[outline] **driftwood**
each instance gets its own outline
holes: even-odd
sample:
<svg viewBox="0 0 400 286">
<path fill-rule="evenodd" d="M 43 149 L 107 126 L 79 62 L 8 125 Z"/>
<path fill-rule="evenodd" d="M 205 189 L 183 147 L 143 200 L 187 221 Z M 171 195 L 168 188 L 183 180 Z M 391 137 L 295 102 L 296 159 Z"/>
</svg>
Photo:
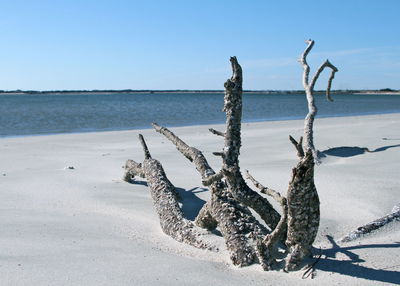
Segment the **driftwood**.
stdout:
<svg viewBox="0 0 400 286">
<path fill-rule="evenodd" d="M 153 123 L 155 130 L 163 135 L 173 143 L 179 151 L 189 160 L 193 162 L 203 181 L 207 182 L 209 178 L 213 178 L 213 182 L 207 184 L 211 192 L 211 200 L 206 203 L 200 211 L 195 221 L 198 226 L 211 230 L 218 226 L 225 240 L 233 264 L 240 266 L 244 266 L 252 264 L 258 258 L 263 256 L 255 246 L 258 242 L 266 233 L 262 226 L 258 222 L 247 208 L 239 204 L 228 191 L 225 183 L 218 179 L 214 171 L 210 166 L 201 151 L 188 145 L 172 132 L 166 128 Z"/>
<path fill-rule="evenodd" d="M 306 90 L 309 112 L 305 120 L 304 134 L 298 142 L 293 138 L 289 138 L 296 148 L 299 162 L 293 169 L 286 198 L 278 192 L 263 186 L 247 172 L 247 177 L 261 192 L 275 199 L 282 207 L 281 215 L 272 207 L 267 198 L 250 188 L 242 176 L 239 161 L 241 142 L 242 94 L 242 70 L 235 56 L 230 58 L 233 74 L 225 83 L 224 110 L 226 114 L 226 130 L 222 132 L 210 128 L 210 132 L 224 138 L 224 146 L 222 151 L 212 153 L 222 158 L 222 167 L 218 173 L 213 170 L 202 153 L 197 149 L 188 145 L 168 129 L 153 122 L 153 128 L 174 144 L 180 153 L 193 163 L 201 177 L 202 184 L 210 189 L 211 198 L 201 209 L 194 223 L 185 219 L 178 204 L 175 189 L 166 176 L 160 163 L 152 158 L 142 137 L 140 137 L 145 153 L 145 161 L 140 164 L 128 159 L 126 163 L 125 181 L 131 181 L 136 175 L 147 179 L 158 214 L 163 231 L 177 240 L 202 248 L 213 248 L 201 240 L 201 235 L 196 226 L 212 231 L 218 228 L 224 238 L 233 264 L 240 266 L 246 266 L 258 261 L 265 270 L 270 270 L 277 259 L 274 251 L 279 242 L 284 242 L 288 250 L 285 262 L 285 270 L 291 270 L 300 264 L 303 258 L 309 255 L 319 227 L 319 200 L 314 181 L 314 168 L 317 157 L 313 141 L 313 122 L 317 111 L 314 102 L 313 91 L 315 83 L 322 71 L 327 67 L 332 69 L 327 90 L 327 98 L 331 101 L 330 92 L 331 83 L 337 69 L 328 61 L 323 63 L 309 83 L 309 67 L 305 59 L 315 42 L 310 40 L 301 60 L 304 68 L 303 83 Z M 260 223 L 252 214 L 250 209 L 254 210 L 268 226 L 269 230 Z"/>
<path fill-rule="evenodd" d="M 391 213 L 367 224 L 357 228 L 356 230 L 351 232 L 339 240 L 339 242 L 347 242 L 358 239 L 364 235 L 372 232 L 394 221 L 399 220 L 400 220 L 400 204 L 399 204 L 392 208 Z"/>
<path fill-rule="evenodd" d="M 246 171 L 247 178 L 252 181 L 252 182 L 261 192 L 274 198 L 281 206 L 282 210 L 282 214 L 279 222 L 275 229 L 269 234 L 264 237 L 263 243 L 266 250 L 265 264 L 264 268 L 271 269 L 273 264 L 275 263 L 275 259 L 272 254 L 274 247 L 282 238 L 286 237 L 287 225 L 287 216 L 288 210 L 287 203 L 287 199 L 278 192 L 274 190 L 264 186 L 250 175 L 249 171 Z"/>
<path fill-rule="evenodd" d="M 233 73 L 232 77 L 225 82 L 224 110 L 226 113 L 226 130 L 224 134 L 225 141 L 222 156 L 222 173 L 230 191 L 236 200 L 256 211 L 269 227 L 273 230 L 279 222 L 280 216 L 278 212 L 274 209 L 267 199 L 263 197 L 249 187 L 243 178 L 240 169 L 239 162 L 239 158 L 241 143 L 241 128 L 242 106 L 242 71 L 241 67 L 237 61 L 236 57 L 230 57 Z"/>
<path fill-rule="evenodd" d="M 320 218 L 319 199 L 316 187 L 314 181 L 314 164 L 319 162 L 318 155 L 313 142 L 313 125 L 317 110 L 313 94 L 315 85 L 321 73 L 326 67 L 331 69 L 331 74 L 329 78 L 326 94 L 328 100 L 333 101 L 330 95 L 331 84 L 335 74 L 339 70 L 327 60 L 319 67 L 313 78 L 309 81 L 310 68 L 306 59 L 314 44 L 314 40 L 307 40 L 307 47 L 301 56 L 300 61 L 303 67 L 303 84 L 306 94 L 308 105 L 308 113 L 304 121 L 304 133 L 298 143 L 292 136 L 288 137 L 296 149 L 299 162 L 292 171 L 292 177 L 288 189 L 287 196 L 288 212 L 286 245 L 289 249 L 289 254 L 286 259 L 285 271 L 295 269 L 305 257 L 311 254 L 312 245 L 318 232 Z"/>
<path fill-rule="evenodd" d="M 289 184 L 287 196 L 288 212 L 288 218 L 287 222 L 288 226 L 287 233 L 286 245 L 289 249 L 289 254 L 286 259 L 285 271 L 294 270 L 298 266 L 305 256 L 311 255 L 312 245 L 315 239 L 318 230 L 320 217 L 319 204 L 319 200 L 316 188 L 314 182 L 314 159 L 310 149 L 299 162 L 296 167 L 292 169 L 292 177 Z"/>
<path fill-rule="evenodd" d="M 313 136 L 313 127 L 314 119 L 317 113 L 317 107 L 316 107 L 313 93 L 314 91 L 314 87 L 322 71 L 326 68 L 331 68 L 331 74 L 328 80 L 328 84 L 326 92 L 327 99 L 332 102 L 333 100 L 330 95 L 331 84 L 335 74 L 339 70 L 327 60 L 319 67 L 313 78 L 309 81 L 310 68 L 308 64 L 306 59 L 314 44 L 314 40 L 306 40 L 307 47 L 299 60 L 303 67 L 303 86 L 305 90 L 308 106 L 309 111 L 305 119 L 304 126 L 304 142 L 303 147 L 305 152 L 311 151 L 315 161 L 318 163 L 318 153 L 314 145 Z"/>
<path fill-rule="evenodd" d="M 132 160 L 128 160 L 126 164 L 126 169 L 124 179 L 130 182 L 134 176 L 138 176 L 146 178 L 156 210 L 160 220 L 160 224 L 163 232 L 180 242 L 183 242 L 198 248 L 213 250 L 217 250 L 215 246 L 205 240 L 202 236 L 202 231 L 195 226 L 192 222 L 184 218 L 182 211 L 179 206 L 177 200 L 177 194 L 174 186 L 168 179 L 160 162 L 152 158 L 146 145 L 142 135 L 138 135 L 145 153 L 145 159 L 142 164 L 137 163 Z"/>
</svg>

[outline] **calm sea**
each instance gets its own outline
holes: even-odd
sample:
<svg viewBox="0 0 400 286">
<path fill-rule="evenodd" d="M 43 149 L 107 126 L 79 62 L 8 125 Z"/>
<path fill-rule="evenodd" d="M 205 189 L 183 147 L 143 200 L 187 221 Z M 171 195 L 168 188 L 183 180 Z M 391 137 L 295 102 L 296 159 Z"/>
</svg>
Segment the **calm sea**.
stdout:
<svg viewBox="0 0 400 286">
<path fill-rule="evenodd" d="M 182 93 L 124 94 L 52 94 L 12 95 L 0 94 L 0 137 L 14 136 L 97 131 L 149 128 L 152 121 L 167 126 L 176 126 L 218 123 L 224 123 L 225 115 L 221 110 L 223 106 L 223 93 Z M 270 95 L 258 94 L 244 94 L 243 101 L 243 122 L 274 120 L 301 119 L 307 114 L 305 95 L 291 94 Z M 318 117 L 361 115 L 387 113 L 400 113 L 400 95 L 349 95 L 333 95 L 335 102 L 327 102 L 324 95 L 318 95 L 315 100 L 319 110 Z"/>
</svg>

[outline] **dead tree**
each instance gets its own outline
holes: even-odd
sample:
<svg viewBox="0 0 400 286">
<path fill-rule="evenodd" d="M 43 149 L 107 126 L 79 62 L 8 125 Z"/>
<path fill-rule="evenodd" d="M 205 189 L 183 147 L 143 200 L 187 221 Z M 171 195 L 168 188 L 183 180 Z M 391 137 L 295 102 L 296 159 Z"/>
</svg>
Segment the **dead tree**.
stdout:
<svg viewBox="0 0 400 286">
<path fill-rule="evenodd" d="M 201 177 L 202 184 L 210 189 L 211 198 L 203 207 L 195 220 L 196 225 L 211 231 L 218 227 L 224 238 L 233 263 L 239 266 L 249 265 L 257 261 L 267 270 L 271 269 L 275 261 L 274 250 L 279 241 L 284 241 L 289 249 L 285 269 L 292 270 L 309 254 L 319 226 L 319 200 L 314 181 L 314 149 L 312 139 L 313 122 L 316 110 L 313 100 L 313 90 L 315 82 L 325 67 L 330 67 L 333 71 L 328 84 L 327 96 L 329 100 L 330 85 L 336 70 L 327 60 L 319 69 L 309 85 L 308 82 L 309 67 L 306 62 L 306 57 L 314 42 L 310 40 L 308 46 L 302 57 L 302 62 L 305 67 L 303 78 L 309 103 L 309 113 L 305 119 L 304 142 L 301 137 L 299 142 L 290 137 L 291 142 L 295 145 L 299 161 L 292 172 L 292 178 L 289 184 L 287 198 L 276 191 L 264 187 L 247 172 L 247 176 L 261 192 L 274 198 L 282 207 L 281 215 L 274 209 L 267 199 L 249 187 L 243 177 L 240 169 L 239 160 L 241 141 L 242 96 L 242 70 L 235 56 L 230 59 L 233 73 L 232 77 L 225 82 L 224 111 L 226 115 L 226 132 L 209 129 L 213 134 L 224 137 L 224 146 L 222 151 L 212 153 L 222 158 L 222 168 L 218 173 L 213 170 L 202 153 L 197 149 L 188 145 L 171 131 L 153 122 L 153 127 L 175 145 L 179 152 L 194 164 Z M 141 140 L 145 153 L 145 161 L 141 164 L 128 159 L 124 180 L 131 181 L 134 176 L 144 177 L 148 180 L 154 202 L 159 215 L 162 228 L 165 233 L 180 241 L 202 248 L 207 248 L 196 233 L 193 223 L 184 219 L 174 194 L 174 188 L 165 175 L 159 162 L 151 158 L 142 136 Z M 269 228 L 269 231 L 255 219 L 250 210 L 251 208 L 257 213 Z"/>
<path fill-rule="evenodd" d="M 316 108 L 313 92 L 314 94 L 314 87 L 320 75 L 325 68 L 330 68 L 331 72 L 330 76 L 328 80 L 328 84 L 326 92 L 326 96 L 329 101 L 333 101 L 330 95 L 331 84 L 338 69 L 327 60 L 319 67 L 315 74 L 309 82 L 310 67 L 309 66 L 306 59 L 314 44 L 314 40 L 307 40 L 306 42 L 308 46 L 307 47 L 299 60 L 303 67 L 303 86 L 305 90 L 308 104 L 308 109 L 309 111 L 305 119 L 304 128 L 304 141 L 303 148 L 305 152 L 311 151 L 314 158 L 317 163 L 318 161 L 318 153 L 314 145 L 313 136 L 313 127 L 314 119 L 317 113 L 317 106 Z"/>
<path fill-rule="evenodd" d="M 314 119 L 317 113 L 317 108 L 314 101 L 314 86 L 324 68 L 328 67 L 332 69 L 328 82 L 326 94 L 328 100 L 333 101 L 330 95 L 331 84 L 335 74 L 339 70 L 327 60 L 319 67 L 313 78 L 309 82 L 309 76 L 310 68 L 306 60 L 308 54 L 311 50 L 314 44 L 314 40 L 307 40 L 307 47 L 301 56 L 300 61 L 303 67 L 303 84 L 306 94 L 308 105 L 308 113 L 305 119 L 304 126 L 304 134 L 298 142 L 291 136 L 289 138 L 296 149 L 299 162 L 292 171 L 292 177 L 290 181 L 287 194 L 288 214 L 287 226 L 288 224 L 286 245 L 289 249 L 289 254 L 286 259 L 285 271 L 293 269 L 300 264 L 304 257 L 311 254 L 312 245 L 317 234 L 320 220 L 319 199 L 316 187 L 314 181 L 314 170 L 315 162 L 318 162 L 318 156 L 313 141 L 313 127 Z"/>
</svg>

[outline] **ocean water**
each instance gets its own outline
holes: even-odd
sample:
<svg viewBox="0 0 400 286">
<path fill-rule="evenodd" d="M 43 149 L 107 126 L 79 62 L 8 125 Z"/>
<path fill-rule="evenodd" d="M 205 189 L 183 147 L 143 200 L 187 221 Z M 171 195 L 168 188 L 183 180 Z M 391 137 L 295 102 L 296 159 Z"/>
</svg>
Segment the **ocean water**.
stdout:
<svg viewBox="0 0 400 286">
<path fill-rule="evenodd" d="M 151 94 L 141 93 L 123 94 L 50 94 L 14 95 L 0 94 L 0 137 L 31 135 L 131 129 L 149 128 L 151 122 L 156 122 L 162 125 L 173 127 L 178 126 L 217 123 L 224 123 L 225 115 L 221 110 L 223 106 L 223 93 L 156 93 Z M 282 94 L 276 95 L 253 93 L 246 93 L 243 97 L 243 122 L 297 119 L 304 118 L 307 113 L 307 106 L 305 95 L 297 94 Z M 362 115 L 400 112 L 400 95 L 364 95 L 342 94 L 333 96 L 335 102 L 327 102 L 324 95 L 316 95 L 316 102 L 318 109 L 318 117 L 324 117 Z"/>
</svg>

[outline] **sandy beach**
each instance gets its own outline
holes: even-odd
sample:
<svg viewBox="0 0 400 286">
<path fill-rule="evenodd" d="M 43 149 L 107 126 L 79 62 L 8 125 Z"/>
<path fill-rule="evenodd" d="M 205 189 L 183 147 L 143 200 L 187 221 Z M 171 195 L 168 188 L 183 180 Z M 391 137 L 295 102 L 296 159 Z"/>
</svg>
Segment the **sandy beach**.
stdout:
<svg viewBox="0 0 400 286">
<path fill-rule="evenodd" d="M 162 233 L 146 183 L 130 184 L 121 180 L 124 172 L 122 167 L 127 159 L 143 161 L 143 153 L 136 136 L 141 132 L 146 139 L 152 156 L 161 161 L 170 180 L 179 189 L 185 214 L 191 220 L 211 194 L 201 186 L 201 179 L 191 163 L 181 155 L 169 141 L 151 129 L 141 130 L 4 138 L 0 138 L 0 285 L 328 285 L 377 285 L 400 284 L 400 222 L 394 222 L 374 233 L 352 242 L 336 244 L 337 240 L 359 226 L 390 213 L 394 205 L 400 203 L 400 113 L 368 116 L 328 118 L 317 119 L 315 123 L 315 146 L 326 155 L 316 170 L 315 179 L 321 202 L 321 224 L 315 245 L 317 255 L 321 247 L 322 256 L 316 267 L 316 279 L 301 280 L 303 271 L 287 273 L 274 271 L 263 272 L 259 264 L 243 268 L 232 267 L 222 239 L 215 237 L 215 243 L 221 248 L 219 253 L 201 250 L 179 243 Z M 296 153 L 288 138 L 289 134 L 297 138 L 302 134 L 303 120 L 248 123 L 242 125 L 243 144 L 240 158 L 242 171 L 247 169 L 263 184 L 285 194 L 292 168 L 296 163 Z M 215 170 L 220 168 L 220 158 L 211 155 L 223 147 L 223 139 L 208 132 L 209 126 L 222 131 L 223 125 L 179 127 L 170 129 L 190 145 L 195 146 L 203 152 Z"/>
</svg>

